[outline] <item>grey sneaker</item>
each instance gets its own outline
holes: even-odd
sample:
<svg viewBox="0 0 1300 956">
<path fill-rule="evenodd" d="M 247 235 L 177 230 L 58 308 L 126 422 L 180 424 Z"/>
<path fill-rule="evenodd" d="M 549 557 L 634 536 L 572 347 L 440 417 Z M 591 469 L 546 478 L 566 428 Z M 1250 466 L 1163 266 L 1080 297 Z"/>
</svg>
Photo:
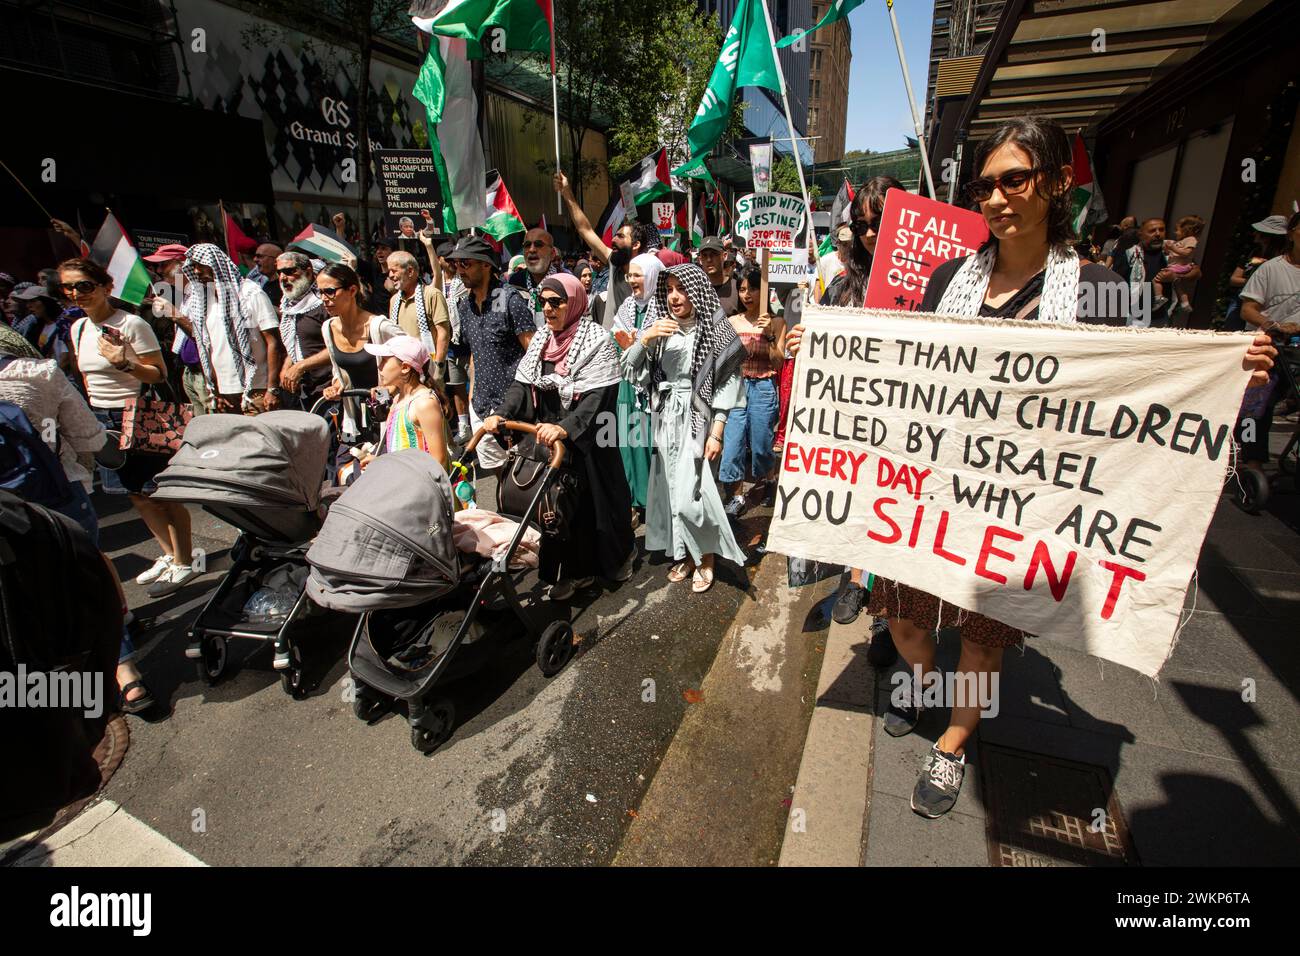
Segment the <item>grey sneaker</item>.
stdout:
<svg viewBox="0 0 1300 956">
<path fill-rule="evenodd" d="M 911 807 L 917 814 L 929 818 L 937 818 L 952 809 L 958 798 L 964 777 L 965 763 L 964 755 L 960 757 L 941 751 L 936 744 L 927 756 L 911 797 Z"/>
<path fill-rule="evenodd" d="M 735 518 L 741 516 L 745 512 L 746 500 L 743 495 L 735 495 L 724 505 L 724 510 L 727 516 Z"/>
<path fill-rule="evenodd" d="M 868 594 L 863 586 L 850 581 L 834 603 L 832 610 L 832 618 L 837 624 L 845 625 L 853 623 L 859 615 Z"/>
<path fill-rule="evenodd" d="M 459 445 L 464 445 L 468 443 L 473 436 L 473 431 L 467 427 L 458 430 L 453 437 L 453 443 Z"/>
<path fill-rule="evenodd" d="M 594 584 L 594 576 L 580 579 L 563 578 L 549 588 L 548 595 L 548 600 L 559 601 L 568 600 L 578 591 L 583 590 Z"/>
<path fill-rule="evenodd" d="M 911 732 L 919 721 L 923 709 L 921 705 L 921 689 L 916 687 L 914 680 L 909 679 L 902 687 L 891 689 L 890 703 L 883 717 L 883 726 L 886 733 L 893 737 L 901 737 Z"/>
</svg>

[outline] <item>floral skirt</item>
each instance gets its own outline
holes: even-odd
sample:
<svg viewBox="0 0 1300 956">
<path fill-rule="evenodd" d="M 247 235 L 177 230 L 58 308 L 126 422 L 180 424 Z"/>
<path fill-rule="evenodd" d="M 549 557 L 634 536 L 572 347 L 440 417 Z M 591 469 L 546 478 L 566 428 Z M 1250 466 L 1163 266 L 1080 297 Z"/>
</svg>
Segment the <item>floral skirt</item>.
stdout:
<svg viewBox="0 0 1300 956">
<path fill-rule="evenodd" d="M 944 628 L 959 628 L 963 638 L 982 646 L 1003 648 L 1020 646 L 1025 635 L 1021 630 L 947 602 L 942 602 L 933 595 L 877 575 L 865 609 L 874 617 L 907 619 L 923 630 L 932 632 Z"/>
</svg>

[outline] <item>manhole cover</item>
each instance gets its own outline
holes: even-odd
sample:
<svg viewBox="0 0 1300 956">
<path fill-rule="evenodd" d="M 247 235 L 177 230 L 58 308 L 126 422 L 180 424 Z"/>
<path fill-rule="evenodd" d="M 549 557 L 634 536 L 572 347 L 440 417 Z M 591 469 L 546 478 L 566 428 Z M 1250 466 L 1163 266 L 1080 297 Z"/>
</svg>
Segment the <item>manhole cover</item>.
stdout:
<svg viewBox="0 0 1300 956">
<path fill-rule="evenodd" d="M 987 811 L 986 826 L 990 863 L 994 866 L 1130 866 L 1139 864 L 1106 768 L 990 744 L 980 743 L 980 763 Z"/>
</svg>

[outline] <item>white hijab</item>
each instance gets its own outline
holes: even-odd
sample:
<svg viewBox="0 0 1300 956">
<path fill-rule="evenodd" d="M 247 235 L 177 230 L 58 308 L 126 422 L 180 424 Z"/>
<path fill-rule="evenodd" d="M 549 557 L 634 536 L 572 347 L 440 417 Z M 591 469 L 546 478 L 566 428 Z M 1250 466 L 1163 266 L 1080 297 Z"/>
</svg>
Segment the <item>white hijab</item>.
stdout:
<svg viewBox="0 0 1300 956">
<path fill-rule="evenodd" d="M 663 267 L 663 262 L 655 255 L 651 253 L 646 253 L 635 256 L 630 262 L 629 268 L 634 265 L 639 267 L 643 274 L 643 294 L 636 297 L 637 306 L 646 307 L 654 297 L 657 286 L 659 274 Z"/>
</svg>

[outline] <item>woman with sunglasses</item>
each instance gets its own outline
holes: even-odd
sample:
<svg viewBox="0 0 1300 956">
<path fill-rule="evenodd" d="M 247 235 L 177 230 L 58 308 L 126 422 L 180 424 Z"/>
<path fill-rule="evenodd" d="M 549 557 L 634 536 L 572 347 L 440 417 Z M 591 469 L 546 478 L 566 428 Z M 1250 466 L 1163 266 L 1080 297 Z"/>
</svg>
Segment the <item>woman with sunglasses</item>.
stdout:
<svg viewBox="0 0 1300 956">
<path fill-rule="evenodd" d="M 323 398 L 331 400 L 339 397 L 345 390 L 378 388 L 379 384 L 378 362 L 364 347 L 369 344 L 381 345 L 402 333 L 402 329 L 383 315 L 371 313 L 361 306 L 362 288 L 357 272 L 346 265 L 335 263 L 327 266 L 316 277 L 316 291 L 329 315 L 322 327 L 322 337 L 330 357 L 333 380 L 321 393 Z M 361 436 L 361 405 L 355 398 L 345 397 L 342 404 L 343 422 L 340 456 L 346 455 Z"/>
<path fill-rule="evenodd" d="M 126 401 L 139 397 L 144 386 L 165 382 L 167 374 L 156 334 L 148 323 L 113 306 L 109 298 L 114 280 L 101 265 L 86 259 L 70 259 L 59 265 L 60 288 L 70 304 L 82 309 L 86 314 L 73 324 L 70 335 L 76 366 L 83 377 L 91 409 L 107 430 L 120 431 Z M 190 514 L 183 504 L 172 502 L 154 502 L 146 490 L 171 459 L 169 455 L 134 450 L 127 453 L 124 464 L 115 471 L 100 469 L 105 494 L 127 494 L 163 552 L 136 580 L 154 598 L 173 593 L 198 573 L 192 567 Z"/>
<path fill-rule="evenodd" d="M 605 328 L 585 317 L 588 295 L 577 277 L 563 272 L 543 278 L 537 290 L 546 325 L 534 335 L 499 406 L 483 423 L 488 432 L 496 432 L 507 419 L 537 424 L 536 442 L 547 448 L 562 440 L 566 452 L 565 470 L 577 478 L 580 491 L 566 502 L 573 510 L 565 537 L 544 535 L 540 558 L 540 578 L 551 583 L 548 597 L 561 601 L 594 584 L 597 576 L 619 583 L 633 574 L 634 537 L 631 522 L 631 498 L 617 444 L 611 439 L 605 423 L 614 420 L 622 371 L 615 343 Z"/>
<path fill-rule="evenodd" d="M 980 208 L 991 236 L 976 254 L 941 264 L 930 278 L 920 311 L 951 315 L 1067 323 L 1126 324 L 1127 301 L 1113 292 L 1127 287 L 1120 277 L 1099 264 L 1081 265 L 1072 245 L 1070 196 L 1073 182 L 1070 141 L 1062 127 L 1048 120 L 1029 117 L 1005 122 L 979 145 L 974 164 L 979 176 L 965 190 L 966 197 Z M 981 683 L 1000 670 L 1004 649 L 1022 644 L 1023 632 L 906 585 L 879 577 L 868 601 L 867 612 L 887 619 L 897 648 L 911 671 L 918 667 L 926 676 L 935 672 L 937 647 L 934 633 L 943 628 L 959 628 L 961 649 L 956 673 Z M 927 755 L 910 802 L 916 813 L 933 819 L 949 811 L 958 799 L 965 771 L 965 748 L 980 719 L 980 704 L 953 705 L 948 726 Z M 894 696 L 884 718 L 885 733 L 899 737 L 913 730 L 920 717 L 919 690 L 903 686 L 904 694 Z M 1257 341 L 1247 359 L 1247 368 L 1271 367 L 1267 344 Z M 1118 300 L 1122 311 L 1108 314 L 1105 309 Z"/>
</svg>

